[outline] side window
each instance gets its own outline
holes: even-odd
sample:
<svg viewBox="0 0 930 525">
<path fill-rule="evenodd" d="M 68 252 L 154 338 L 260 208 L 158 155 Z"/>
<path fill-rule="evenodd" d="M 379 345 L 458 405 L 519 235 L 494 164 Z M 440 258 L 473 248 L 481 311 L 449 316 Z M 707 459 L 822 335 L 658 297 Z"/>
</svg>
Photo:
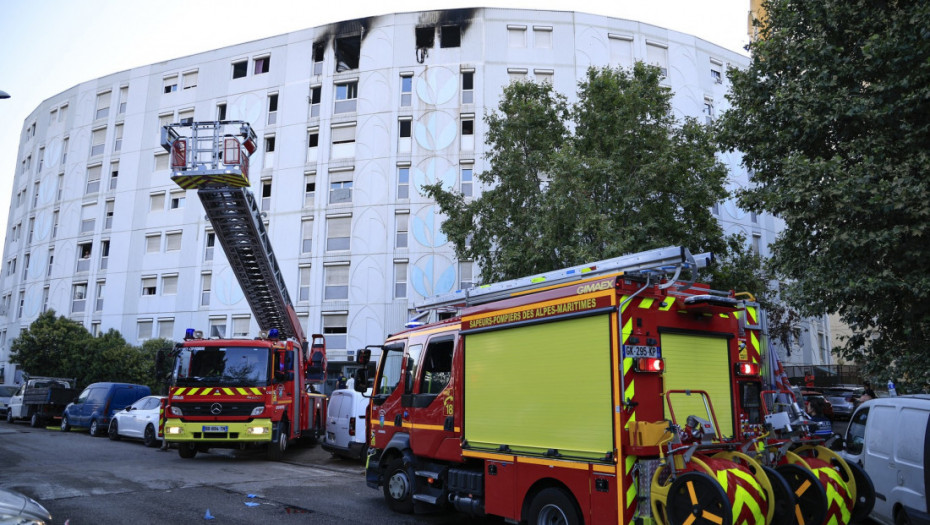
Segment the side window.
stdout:
<svg viewBox="0 0 930 525">
<path fill-rule="evenodd" d="M 91 389 L 85 389 L 78 397 L 76 401 L 76 403 L 82 403 L 86 402 L 91 393 Z"/>
<path fill-rule="evenodd" d="M 857 455 L 862 453 L 864 444 L 866 423 L 869 415 L 869 408 L 864 408 L 856 413 L 850 422 L 847 430 L 846 441 L 846 449 L 848 453 Z"/>
<path fill-rule="evenodd" d="M 384 402 L 387 398 L 400 385 L 402 368 L 404 357 L 404 344 L 398 345 L 388 345 L 382 350 L 385 354 L 381 362 L 381 368 L 378 375 L 378 383 L 373 393 L 377 401 Z"/>
<path fill-rule="evenodd" d="M 439 394 L 448 384 L 451 377 L 452 362 L 454 345 L 454 339 L 450 338 L 430 341 L 421 366 L 423 370 L 418 393 L 425 394 Z"/>
<path fill-rule="evenodd" d="M 422 353 L 422 345 L 419 344 L 415 345 L 411 345 L 407 353 L 405 372 L 405 389 L 404 393 L 412 393 L 414 384 L 419 370 L 419 360 Z"/>
</svg>

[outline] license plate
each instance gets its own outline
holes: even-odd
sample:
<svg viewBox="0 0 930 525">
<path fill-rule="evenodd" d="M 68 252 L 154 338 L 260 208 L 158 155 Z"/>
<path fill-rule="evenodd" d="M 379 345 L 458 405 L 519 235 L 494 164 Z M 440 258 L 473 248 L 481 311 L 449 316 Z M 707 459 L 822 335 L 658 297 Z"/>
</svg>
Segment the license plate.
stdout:
<svg viewBox="0 0 930 525">
<path fill-rule="evenodd" d="M 208 426 L 204 425 L 202 428 L 202 432 L 207 433 L 224 433 L 228 432 L 228 426 Z"/>
<path fill-rule="evenodd" d="M 660 347 L 656 346 L 638 346 L 624 345 L 623 349 L 624 357 L 637 358 L 657 358 L 661 357 Z"/>
</svg>

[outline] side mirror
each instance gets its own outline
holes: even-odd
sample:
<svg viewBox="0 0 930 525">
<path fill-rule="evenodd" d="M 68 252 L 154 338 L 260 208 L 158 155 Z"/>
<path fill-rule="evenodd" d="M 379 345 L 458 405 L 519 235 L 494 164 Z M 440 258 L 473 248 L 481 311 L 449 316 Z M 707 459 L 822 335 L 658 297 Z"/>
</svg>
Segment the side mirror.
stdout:
<svg viewBox="0 0 930 525">
<path fill-rule="evenodd" d="M 845 442 L 843 437 L 839 434 L 834 434 L 830 440 L 827 445 L 830 450 L 837 451 L 841 451 L 845 449 Z"/>
<path fill-rule="evenodd" d="M 363 349 L 357 350 L 356 355 L 356 363 L 362 365 L 366 365 L 370 362 L 371 354 L 371 350 L 367 348 Z"/>
<path fill-rule="evenodd" d="M 358 392 L 363 394 L 366 392 L 368 385 L 368 374 L 366 368 L 356 370 L 354 377 L 354 390 Z"/>
</svg>

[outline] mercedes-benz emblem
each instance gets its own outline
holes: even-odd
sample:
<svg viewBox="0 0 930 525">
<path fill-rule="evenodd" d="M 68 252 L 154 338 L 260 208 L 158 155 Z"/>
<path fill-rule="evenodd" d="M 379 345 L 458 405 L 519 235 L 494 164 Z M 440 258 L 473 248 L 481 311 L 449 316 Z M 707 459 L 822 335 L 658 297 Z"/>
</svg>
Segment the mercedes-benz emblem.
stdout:
<svg viewBox="0 0 930 525">
<path fill-rule="evenodd" d="M 220 415 L 222 412 L 222 404 L 218 403 L 213 403 L 211 406 L 210 410 L 211 414 L 216 415 Z"/>
</svg>

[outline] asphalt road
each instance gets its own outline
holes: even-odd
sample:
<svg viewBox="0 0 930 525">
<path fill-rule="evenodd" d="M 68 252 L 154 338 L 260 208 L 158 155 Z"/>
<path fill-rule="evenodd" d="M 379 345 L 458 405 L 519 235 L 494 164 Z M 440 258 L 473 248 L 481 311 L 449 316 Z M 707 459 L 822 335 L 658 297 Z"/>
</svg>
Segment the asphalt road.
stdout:
<svg viewBox="0 0 930 525">
<path fill-rule="evenodd" d="M 34 429 L 23 423 L 11 425 L 2 421 L 0 425 L 0 486 L 21 492 L 39 501 L 52 513 L 53 523 L 70 525 L 128 523 L 133 525 L 205 523 L 218 524 L 294 523 L 359 524 L 381 523 L 390 524 L 424 523 L 435 524 L 499 523 L 495 520 L 478 520 L 459 513 L 408 516 L 396 514 L 387 509 L 380 491 L 370 488 L 364 483 L 363 463 L 334 458 L 318 447 L 300 447 L 289 450 L 282 462 L 265 461 L 263 452 L 217 450 L 186 460 L 179 457 L 176 450 L 163 451 L 144 447 L 141 443 L 123 440 L 116 443 L 104 437 L 91 437 L 85 432 L 63 433 L 55 429 Z"/>
</svg>

